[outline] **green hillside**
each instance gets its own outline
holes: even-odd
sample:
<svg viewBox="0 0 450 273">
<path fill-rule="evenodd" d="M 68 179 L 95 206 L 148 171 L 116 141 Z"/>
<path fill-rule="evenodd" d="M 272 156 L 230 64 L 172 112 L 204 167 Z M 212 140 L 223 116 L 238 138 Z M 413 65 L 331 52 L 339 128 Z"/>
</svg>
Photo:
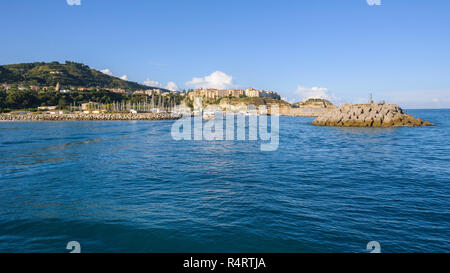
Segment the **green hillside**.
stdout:
<svg viewBox="0 0 450 273">
<path fill-rule="evenodd" d="M 138 83 L 123 80 L 116 77 L 110 76 L 91 68 L 86 65 L 74 62 L 66 61 L 64 65 L 57 62 L 46 63 L 42 62 L 28 63 L 5 65 L 0 65 L 0 83 L 46 86 L 56 86 L 57 83 L 64 87 L 79 87 L 114 88 L 121 88 L 131 90 L 148 89 L 153 88 Z"/>
<path fill-rule="evenodd" d="M 310 98 L 294 104 L 297 107 L 305 107 L 322 108 L 335 107 L 333 103 L 328 100 L 319 98 Z"/>
</svg>

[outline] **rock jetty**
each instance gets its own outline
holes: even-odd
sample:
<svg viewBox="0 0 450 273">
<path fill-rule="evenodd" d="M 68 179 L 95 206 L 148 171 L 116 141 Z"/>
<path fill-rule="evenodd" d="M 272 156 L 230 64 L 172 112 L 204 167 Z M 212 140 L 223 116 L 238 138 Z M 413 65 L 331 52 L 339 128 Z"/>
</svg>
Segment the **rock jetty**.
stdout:
<svg viewBox="0 0 450 273">
<path fill-rule="evenodd" d="M 114 113 L 92 114 L 62 114 L 56 115 L 27 113 L 29 114 L 0 114 L 0 121 L 99 121 L 128 120 L 174 120 L 182 118 L 180 115 L 167 113 L 139 113 L 135 114 L 127 113 Z"/>
<path fill-rule="evenodd" d="M 432 126 L 430 122 L 421 120 L 419 117 L 417 119 L 410 115 L 405 113 L 398 105 L 390 104 L 347 104 L 335 109 L 331 109 L 324 112 L 313 121 L 313 125 L 326 126 L 358 127 L 387 127 L 410 126 Z"/>
</svg>

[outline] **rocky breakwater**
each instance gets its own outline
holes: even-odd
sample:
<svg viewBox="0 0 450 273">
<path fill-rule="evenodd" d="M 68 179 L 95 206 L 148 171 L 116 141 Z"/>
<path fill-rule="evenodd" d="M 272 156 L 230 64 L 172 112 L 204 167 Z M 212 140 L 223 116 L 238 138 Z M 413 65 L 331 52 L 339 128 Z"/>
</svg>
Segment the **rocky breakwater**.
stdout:
<svg viewBox="0 0 450 273">
<path fill-rule="evenodd" d="M 432 126 L 430 122 L 421 120 L 420 118 L 416 118 L 404 112 L 399 106 L 391 104 L 347 104 L 338 108 L 329 110 L 324 112 L 313 121 L 313 125 L 326 126 L 358 127 L 387 127 L 410 126 Z"/>
<path fill-rule="evenodd" d="M 114 113 L 92 114 L 62 114 L 58 115 L 42 114 L 38 114 L 31 113 L 27 114 L 0 114 L 0 121 L 89 121 L 87 120 L 95 121 L 95 120 L 99 121 L 128 120 L 176 120 L 182 117 L 179 115 L 167 113 L 140 113 L 136 114 L 126 113 Z"/>
</svg>

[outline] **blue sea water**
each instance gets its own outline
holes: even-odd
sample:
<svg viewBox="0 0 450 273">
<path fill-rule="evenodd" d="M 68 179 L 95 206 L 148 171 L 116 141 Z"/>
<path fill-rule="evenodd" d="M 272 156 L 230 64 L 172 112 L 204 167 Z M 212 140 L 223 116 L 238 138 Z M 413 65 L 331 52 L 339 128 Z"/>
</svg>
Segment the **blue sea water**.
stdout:
<svg viewBox="0 0 450 273">
<path fill-rule="evenodd" d="M 0 123 L 0 252 L 66 252 L 67 241 L 79 241 L 83 252 L 365 252 L 368 241 L 379 241 L 382 252 L 450 252 L 450 110 L 410 110 L 409 113 L 435 123 L 435 127 L 413 128 L 348 128 L 316 127 L 311 125 L 312 118 L 280 117 L 280 146 L 275 152 L 262 152 L 257 141 L 173 141 L 170 134 L 173 121 L 45 122 Z"/>
</svg>

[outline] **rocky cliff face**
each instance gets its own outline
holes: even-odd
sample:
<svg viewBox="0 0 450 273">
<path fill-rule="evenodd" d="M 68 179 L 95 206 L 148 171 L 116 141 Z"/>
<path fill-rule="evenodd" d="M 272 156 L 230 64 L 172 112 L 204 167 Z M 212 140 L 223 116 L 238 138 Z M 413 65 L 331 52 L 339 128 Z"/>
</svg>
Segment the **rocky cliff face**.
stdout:
<svg viewBox="0 0 450 273">
<path fill-rule="evenodd" d="M 263 98 L 223 98 L 218 105 L 222 111 L 228 111 L 235 112 L 246 111 L 247 109 L 256 107 L 257 108 L 262 105 L 266 105 L 268 109 L 268 113 L 271 114 L 271 105 L 278 105 L 279 109 L 279 115 L 285 116 L 308 117 L 316 117 L 320 115 L 325 109 L 329 109 L 324 106 L 322 99 L 320 102 L 310 103 L 305 104 L 301 107 L 292 107 L 292 105 L 282 100 L 278 100 Z M 336 107 L 331 104 L 334 108 Z"/>
<path fill-rule="evenodd" d="M 423 121 L 419 118 L 417 119 L 410 115 L 405 113 L 399 106 L 391 104 L 357 104 L 353 105 L 347 104 L 338 108 L 325 111 L 314 120 L 313 124 L 321 126 L 332 126 L 355 127 L 385 127 L 408 126 L 428 126 L 433 125 L 427 121 Z"/>
</svg>

